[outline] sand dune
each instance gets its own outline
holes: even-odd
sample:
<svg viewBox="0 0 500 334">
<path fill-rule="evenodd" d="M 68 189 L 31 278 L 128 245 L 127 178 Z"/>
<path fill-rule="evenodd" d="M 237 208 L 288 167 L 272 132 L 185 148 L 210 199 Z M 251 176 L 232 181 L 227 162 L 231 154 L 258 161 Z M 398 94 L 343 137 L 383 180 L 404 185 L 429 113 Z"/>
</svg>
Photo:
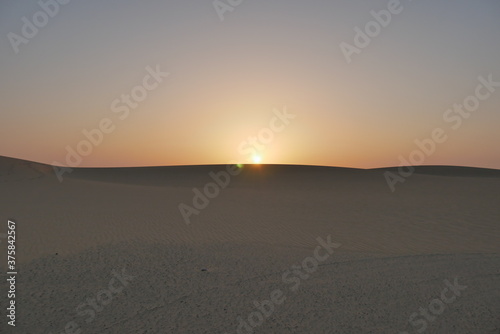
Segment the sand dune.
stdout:
<svg viewBox="0 0 500 334">
<path fill-rule="evenodd" d="M 419 174 L 433 175 L 455 177 L 489 177 L 496 178 L 500 177 L 500 171 L 495 169 L 481 168 L 470 167 L 456 166 L 430 166 L 414 166 L 413 168 L 415 169 L 414 173 Z M 375 170 L 397 171 L 398 168 L 392 167 L 388 168 L 379 168 Z"/>
<path fill-rule="evenodd" d="M 17 331 L 24 333 L 62 333 L 67 324 L 74 322 L 83 333 L 235 333 L 256 309 L 254 302 L 268 301 L 273 290 L 281 290 L 285 299 L 252 331 L 259 333 L 415 333 L 425 325 L 427 333 L 494 333 L 500 330 L 500 223 L 500 171 L 446 166 L 422 166 L 392 193 L 386 184 L 384 172 L 395 168 L 369 170 L 307 166 L 245 166 L 239 175 L 231 176 L 229 184 L 186 222 L 179 210 L 179 204 L 193 205 L 194 189 L 202 191 L 207 183 L 214 182 L 210 173 L 222 173 L 227 166 L 192 166 L 125 168 L 77 168 L 59 183 L 50 166 L 8 158 L 0 158 L 1 220 L 13 219 L 18 223 L 17 259 L 19 263 L 18 290 L 19 313 Z M 319 238 L 328 238 L 341 245 L 293 290 L 294 283 L 282 279 L 286 272 L 314 254 Z M 466 289 L 433 320 L 418 316 L 416 325 L 409 324 L 409 317 L 439 297 L 446 283 L 457 278 Z M 124 268 L 134 278 L 91 318 L 90 306 L 78 307 L 107 287 L 114 274 Z M 0 244 L 4 255 L 6 243 Z"/>
</svg>

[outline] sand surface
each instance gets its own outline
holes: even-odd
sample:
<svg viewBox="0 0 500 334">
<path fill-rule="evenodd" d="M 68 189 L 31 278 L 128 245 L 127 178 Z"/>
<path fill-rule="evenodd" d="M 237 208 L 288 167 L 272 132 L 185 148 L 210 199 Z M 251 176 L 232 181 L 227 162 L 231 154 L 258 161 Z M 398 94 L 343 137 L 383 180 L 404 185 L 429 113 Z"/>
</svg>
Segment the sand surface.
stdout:
<svg viewBox="0 0 500 334">
<path fill-rule="evenodd" d="M 223 171 L 227 166 L 200 166 L 104 169 L 76 169 L 59 183 L 50 166 L 7 158 L 0 158 L 0 255 L 6 257 L 6 227 L 8 219 L 16 220 L 18 270 L 16 291 L 17 315 L 15 328 L 6 325 L 6 260 L 1 260 L 1 333 L 381 333 L 500 333 L 500 171 L 458 167 L 421 167 L 392 193 L 383 176 L 386 169 L 367 170 L 305 166 L 245 166 L 240 175 L 230 177 L 230 183 L 186 224 L 179 210 L 180 202 L 192 206 L 194 188 L 202 189 L 212 180 L 209 173 Z M 337 243 L 331 254 L 317 238 Z M 321 254 L 322 260 L 307 268 L 315 254 Z M 456 281 L 461 288 L 455 293 L 448 286 Z"/>
</svg>

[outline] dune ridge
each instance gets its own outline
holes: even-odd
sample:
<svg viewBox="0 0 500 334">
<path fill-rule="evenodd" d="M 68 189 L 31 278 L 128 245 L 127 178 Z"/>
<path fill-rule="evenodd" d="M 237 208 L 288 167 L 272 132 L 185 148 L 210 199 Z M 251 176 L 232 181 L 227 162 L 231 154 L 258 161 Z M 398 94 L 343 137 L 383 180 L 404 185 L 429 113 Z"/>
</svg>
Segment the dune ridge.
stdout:
<svg viewBox="0 0 500 334">
<path fill-rule="evenodd" d="M 498 329 L 500 244 L 499 171 L 458 167 L 422 166 L 392 193 L 386 184 L 384 173 L 398 168 L 371 169 L 278 165 L 245 166 L 240 175 L 232 176 L 228 185 L 186 224 L 179 210 L 179 204 L 193 205 L 194 189 L 202 190 L 206 184 L 214 181 L 209 174 L 226 170 L 224 165 L 120 168 L 76 168 L 59 183 L 49 165 L 0 157 L 2 220 L 13 219 L 18 223 L 17 260 L 22 269 L 19 276 L 20 330 L 29 333 L 47 332 L 60 333 L 68 321 L 74 321 L 87 332 L 100 333 L 148 332 L 163 333 L 236 332 L 239 317 L 245 318 L 253 311 L 253 300 L 263 301 L 277 287 L 287 293 L 287 301 L 255 331 L 265 333 L 384 333 L 416 330 L 408 321 L 410 315 L 433 300 L 443 287 L 443 281 L 459 277 L 468 287 L 437 321 L 428 324 L 430 333 L 446 333 L 451 327 L 454 333 L 488 333 Z M 108 284 L 112 270 L 120 270 L 124 265 L 137 279 L 89 324 L 79 315 L 75 308 Z M 281 278 L 284 272 L 313 254 L 318 237 L 329 237 L 342 246 L 295 291 Z M 5 243 L 0 243 L 1 252 L 5 251 Z"/>
</svg>

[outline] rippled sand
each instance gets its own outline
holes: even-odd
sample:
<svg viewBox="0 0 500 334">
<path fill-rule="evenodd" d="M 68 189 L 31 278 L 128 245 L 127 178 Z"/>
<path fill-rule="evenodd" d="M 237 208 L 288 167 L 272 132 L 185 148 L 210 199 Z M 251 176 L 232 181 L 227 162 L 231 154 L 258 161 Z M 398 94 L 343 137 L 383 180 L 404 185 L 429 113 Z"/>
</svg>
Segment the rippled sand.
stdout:
<svg viewBox="0 0 500 334">
<path fill-rule="evenodd" d="M 419 328 L 428 333 L 499 333 L 500 326 L 500 172 L 491 170 L 429 167 L 419 169 L 392 193 L 386 183 L 383 170 L 365 170 L 303 166 L 245 166 L 241 174 L 231 177 L 229 185 L 187 224 L 178 209 L 180 202 L 192 206 L 193 188 L 202 189 L 211 179 L 208 173 L 224 171 L 226 166 L 204 166 L 114 169 L 77 169 L 59 182 L 49 166 L 0 157 L 1 220 L 13 219 L 17 222 L 18 316 L 15 330 L 0 322 L 1 333 L 66 333 L 106 333 L 238 333 L 301 333 L 416 333 Z M 439 302 L 442 292 L 456 278 L 464 287 L 456 297 L 450 290 L 444 295 L 455 297 L 451 303 Z M 329 237 L 340 245 L 331 255 L 316 239 Z M 309 273 L 302 267 L 317 251 L 324 257 Z M 271 300 L 273 291 L 281 291 L 280 303 L 259 312 L 259 307 Z M 425 309 L 444 306 L 437 314 L 422 315 Z M 1 261 L 1 280 L 5 282 L 5 261 Z M 2 254 L 6 253 L 4 239 L 0 238 Z M 1 308 L 5 310 L 7 298 L 1 298 Z"/>
</svg>

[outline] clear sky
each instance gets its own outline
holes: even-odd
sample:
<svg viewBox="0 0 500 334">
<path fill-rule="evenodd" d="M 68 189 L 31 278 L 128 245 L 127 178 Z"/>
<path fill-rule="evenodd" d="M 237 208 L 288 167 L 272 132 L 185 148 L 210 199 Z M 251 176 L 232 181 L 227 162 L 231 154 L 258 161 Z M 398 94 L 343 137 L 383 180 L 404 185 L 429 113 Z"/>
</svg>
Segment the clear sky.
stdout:
<svg viewBox="0 0 500 334">
<path fill-rule="evenodd" d="M 421 164 L 440 164 L 500 168 L 500 87 L 479 88 L 481 99 L 475 98 L 480 76 L 500 83 L 500 2 L 496 0 L 401 0 L 399 7 L 393 1 L 313 0 L 242 0 L 220 0 L 217 11 L 212 0 L 140 1 L 74 1 L 55 7 L 55 0 L 42 0 L 48 2 L 45 15 L 37 1 L 1 1 L 0 6 L 0 155 L 44 162 L 66 164 L 68 149 L 82 152 L 78 166 L 130 166 L 196 164 L 223 164 L 232 161 L 246 162 L 258 154 L 264 163 L 310 164 L 367 168 L 398 165 L 400 156 L 407 158 L 418 148 L 414 141 L 428 139 L 437 127 L 448 137 L 444 143 L 435 143 L 435 151 L 425 156 Z M 467 100 L 472 106 L 466 118 L 448 109 Z M 81 144 L 86 138 L 82 131 L 96 129 L 101 125 L 107 132 L 95 133 L 93 145 Z M 369 45 L 355 30 L 372 29 Z M 393 10 L 390 20 L 381 14 L 378 24 L 372 12 Z M 273 118 L 285 111 L 295 117 L 281 123 Z M 142 99 L 138 102 L 122 100 L 133 93 Z M 342 51 L 347 44 L 357 48 L 355 54 Z M 163 74 L 147 77 L 158 68 Z M 261 152 L 249 153 L 255 144 Z"/>
</svg>

